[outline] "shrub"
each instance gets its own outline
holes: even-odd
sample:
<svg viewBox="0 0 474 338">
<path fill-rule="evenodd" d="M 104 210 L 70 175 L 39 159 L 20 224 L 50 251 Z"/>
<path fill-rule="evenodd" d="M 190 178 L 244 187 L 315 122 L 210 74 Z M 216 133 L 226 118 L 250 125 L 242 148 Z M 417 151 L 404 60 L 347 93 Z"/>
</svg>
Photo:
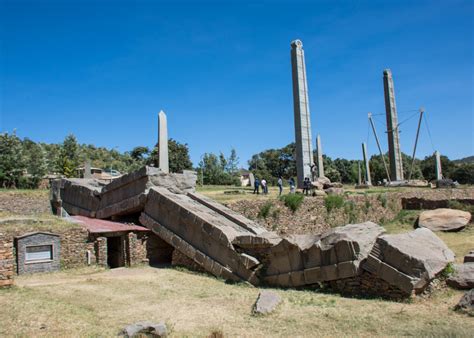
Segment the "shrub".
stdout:
<svg viewBox="0 0 474 338">
<path fill-rule="evenodd" d="M 455 270 L 454 265 L 452 263 L 448 263 L 448 264 L 443 270 L 441 273 L 441 276 L 445 278 L 447 278 L 451 275 L 454 274 Z"/>
<path fill-rule="evenodd" d="M 266 219 L 270 213 L 271 208 L 273 207 L 273 203 L 269 201 L 262 205 L 257 216 L 259 218 L 261 218 Z"/>
<path fill-rule="evenodd" d="M 332 210 L 342 208 L 344 205 L 344 197 L 339 195 L 329 195 L 324 198 L 324 203 L 327 211 L 329 214 Z"/>
<path fill-rule="evenodd" d="M 275 208 L 271 214 L 271 217 L 276 220 L 277 218 L 278 220 L 281 210 L 278 208 L 276 208 L 276 210 Z"/>
<path fill-rule="evenodd" d="M 301 205 L 304 199 L 304 195 L 300 194 L 287 194 L 289 195 L 284 195 L 280 197 L 280 200 L 284 202 L 285 206 L 289 208 L 293 213 L 295 213 Z"/>
<path fill-rule="evenodd" d="M 380 194 L 377 196 L 377 200 L 380 202 L 382 207 L 385 208 L 386 208 L 388 203 L 387 195 L 385 192 L 384 194 Z"/>
<path fill-rule="evenodd" d="M 348 214 L 348 222 L 352 224 L 356 223 L 357 221 L 357 216 L 355 210 L 355 203 L 352 201 L 346 201 L 344 204 L 344 211 L 347 216 Z"/>
</svg>

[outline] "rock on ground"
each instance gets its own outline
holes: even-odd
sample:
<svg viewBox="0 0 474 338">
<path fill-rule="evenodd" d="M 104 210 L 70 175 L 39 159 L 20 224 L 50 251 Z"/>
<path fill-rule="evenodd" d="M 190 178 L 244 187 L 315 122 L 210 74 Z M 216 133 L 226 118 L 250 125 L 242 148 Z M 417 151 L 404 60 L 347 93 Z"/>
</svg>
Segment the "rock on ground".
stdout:
<svg viewBox="0 0 474 338">
<path fill-rule="evenodd" d="M 454 269 L 455 271 L 453 275 L 449 277 L 446 281 L 448 285 L 454 288 L 461 289 L 469 289 L 474 288 L 474 263 L 465 263 L 463 264 L 455 264 Z"/>
<path fill-rule="evenodd" d="M 427 228 L 433 231 L 458 231 L 463 229 L 469 222 L 471 218 L 471 214 L 465 211 L 445 208 L 441 208 L 439 209 L 424 211 L 419 215 L 418 222 L 418 226 Z"/>
<path fill-rule="evenodd" d="M 126 337 L 167 337 L 167 329 L 165 323 L 154 323 L 145 321 L 143 322 L 138 322 L 127 326 L 122 330 L 122 335 Z"/>
<path fill-rule="evenodd" d="M 474 263 L 474 250 L 471 250 L 464 258 L 464 263 L 470 263 L 470 262 Z"/>
<path fill-rule="evenodd" d="M 265 315 L 273 312 L 278 305 L 281 301 L 280 296 L 274 292 L 265 290 L 260 292 L 256 302 L 254 306 L 253 313 L 259 315 Z"/>
<path fill-rule="evenodd" d="M 454 309 L 457 311 L 469 314 L 469 315 L 474 316 L 474 289 L 470 289 L 472 290 L 466 292 L 462 297 Z"/>
</svg>

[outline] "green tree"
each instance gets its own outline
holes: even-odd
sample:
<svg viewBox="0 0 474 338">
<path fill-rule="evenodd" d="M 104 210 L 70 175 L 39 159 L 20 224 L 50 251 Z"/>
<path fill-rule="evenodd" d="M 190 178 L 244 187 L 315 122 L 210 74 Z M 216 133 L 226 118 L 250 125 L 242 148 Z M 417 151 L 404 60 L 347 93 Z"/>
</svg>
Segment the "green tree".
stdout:
<svg viewBox="0 0 474 338">
<path fill-rule="evenodd" d="M 4 133 L 0 134 L 0 185 L 5 188 L 13 188 L 17 187 L 26 167 L 23 155 L 22 144 L 21 140 L 16 135 L 15 130 L 12 134 Z"/>
<path fill-rule="evenodd" d="M 420 168 L 423 176 L 426 180 L 430 181 L 436 179 L 436 172 L 435 155 L 427 156 L 420 162 Z M 448 157 L 444 156 L 440 156 L 442 171 L 443 176 L 447 178 L 452 178 L 451 174 L 456 168 L 455 164 L 451 161 L 450 161 Z"/>
<path fill-rule="evenodd" d="M 47 172 L 48 168 L 46 158 L 46 154 L 42 146 L 28 139 L 24 139 L 22 144 L 23 148 L 23 154 L 28 175 L 28 179 L 26 183 L 28 188 L 37 188 L 41 180 Z"/>
<path fill-rule="evenodd" d="M 450 178 L 456 181 L 461 184 L 474 184 L 474 163 L 463 163 L 459 165 L 451 172 L 450 176 Z"/>
<path fill-rule="evenodd" d="M 190 159 L 189 153 L 189 149 L 187 144 L 182 144 L 177 141 L 173 139 L 169 139 L 168 144 L 169 168 L 170 172 L 178 173 L 184 170 L 193 170 L 193 165 Z M 146 162 L 149 166 L 151 164 L 159 168 L 159 148 L 157 143 Z"/>
<path fill-rule="evenodd" d="M 64 140 L 62 144 L 61 149 L 58 160 L 58 166 L 60 173 L 68 177 L 74 177 L 76 174 L 76 169 L 79 163 L 79 146 L 76 138 L 73 134 L 69 134 Z"/>
</svg>

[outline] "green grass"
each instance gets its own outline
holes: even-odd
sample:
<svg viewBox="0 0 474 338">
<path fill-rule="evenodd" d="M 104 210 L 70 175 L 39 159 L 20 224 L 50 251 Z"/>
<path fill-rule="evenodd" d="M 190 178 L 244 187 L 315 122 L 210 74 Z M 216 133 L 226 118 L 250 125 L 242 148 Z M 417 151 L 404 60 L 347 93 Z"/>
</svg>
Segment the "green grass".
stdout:
<svg viewBox="0 0 474 338">
<path fill-rule="evenodd" d="M 267 218 L 270 214 L 270 212 L 273 206 L 273 204 L 271 201 L 267 201 L 264 205 L 261 206 L 257 216 L 259 218 L 267 219 Z"/>
</svg>

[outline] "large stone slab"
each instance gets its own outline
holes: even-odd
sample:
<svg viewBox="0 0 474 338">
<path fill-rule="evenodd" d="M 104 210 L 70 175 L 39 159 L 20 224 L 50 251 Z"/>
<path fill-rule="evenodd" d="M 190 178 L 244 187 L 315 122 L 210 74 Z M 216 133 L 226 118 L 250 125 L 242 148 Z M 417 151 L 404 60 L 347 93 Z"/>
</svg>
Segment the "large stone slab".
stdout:
<svg viewBox="0 0 474 338">
<path fill-rule="evenodd" d="M 157 224 L 150 229 L 159 235 L 160 225 L 177 237 L 169 243 L 179 250 L 195 250 L 199 253 L 189 257 L 212 273 L 212 264 L 206 265 L 206 257 L 226 268 L 233 274 L 244 280 L 254 281 L 254 271 L 248 267 L 254 266 L 248 257 L 243 256 L 235 250 L 232 241 L 240 235 L 254 235 L 244 228 L 204 205 L 186 195 L 172 193 L 168 189 L 155 187 L 149 190 L 147 202 L 140 221 L 148 227 L 150 223 L 148 218 Z M 192 248 L 187 248 L 182 242 Z"/>
<path fill-rule="evenodd" d="M 418 293 L 424 290 L 429 283 L 433 279 L 450 263 L 454 261 L 454 253 L 431 230 L 424 228 L 420 228 L 411 232 L 402 234 L 390 235 L 383 235 L 378 238 L 363 267 L 366 270 L 377 275 L 378 277 L 399 288 L 408 294 L 413 292 Z"/>
<path fill-rule="evenodd" d="M 308 285 L 320 282 L 352 277 L 360 273 L 359 265 L 368 255 L 377 239 L 385 230 L 374 222 L 367 222 L 360 224 L 351 224 L 333 229 L 321 235 L 299 235 L 285 237 L 276 245 L 268 249 L 265 257 L 262 261 L 264 265 L 263 269 L 266 273 L 265 280 L 268 284 L 278 286 L 295 286 Z"/>
<path fill-rule="evenodd" d="M 455 264 L 454 267 L 455 272 L 445 281 L 448 285 L 454 288 L 461 289 L 469 289 L 474 288 L 474 263 L 465 263 L 463 264 Z"/>
<path fill-rule="evenodd" d="M 225 206 L 203 195 L 197 193 L 189 192 L 188 196 L 218 213 L 235 223 L 241 226 L 246 229 L 250 232 L 256 234 L 262 234 L 268 232 L 264 227 L 240 214 Z"/>
<path fill-rule="evenodd" d="M 62 206 L 69 214 L 86 216 L 89 217 L 95 217 L 100 203 L 100 195 L 103 185 L 98 181 L 94 179 L 77 179 L 73 178 L 71 179 L 62 179 L 55 184 L 52 193 L 52 200 L 60 201 Z M 57 195 L 57 190 L 59 187 L 59 198 Z"/>
<path fill-rule="evenodd" d="M 195 172 L 189 171 L 185 171 L 181 174 L 175 173 L 166 173 L 158 168 L 146 166 L 138 170 L 123 176 L 113 181 L 103 188 L 100 197 L 100 205 L 97 214 L 97 218 L 105 218 L 136 213 L 141 212 L 145 205 L 149 189 L 156 186 L 163 187 L 177 194 L 185 194 L 189 192 L 194 192 L 196 180 L 196 176 Z"/>
<path fill-rule="evenodd" d="M 423 211 L 419 216 L 417 223 L 419 227 L 424 227 L 429 229 L 433 231 L 458 231 L 463 229 L 469 222 L 471 218 L 471 214 L 465 211 L 445 208 L 439 208 L 439 209 Z"/>
</svg>

